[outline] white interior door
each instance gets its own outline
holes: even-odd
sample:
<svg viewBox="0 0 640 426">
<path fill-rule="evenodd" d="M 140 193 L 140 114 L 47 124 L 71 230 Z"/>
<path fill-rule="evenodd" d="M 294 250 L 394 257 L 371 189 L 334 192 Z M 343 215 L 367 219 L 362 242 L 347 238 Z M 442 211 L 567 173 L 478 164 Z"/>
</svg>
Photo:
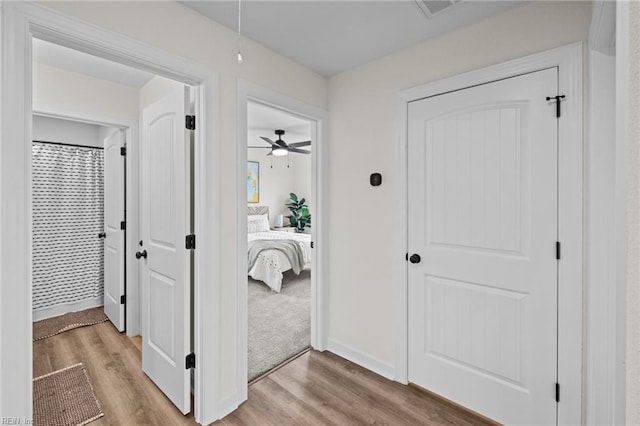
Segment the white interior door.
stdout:
<svg viewBox="0 0 640 426">
<path fill-rule="evenodd" d="M 190 251 L 185 248 L 185 236 L 190 234 L 190 146 L 185 123 L 185 113 L 188 109 L 188 88 L 180 88 L 159 101 L 143 110 L 142 147 L 142 214 L 143 244 L 140 252 L 146 251 L 146 258 L 139 259 L 143 262 L 143 303 L 142 334 L 143 340 L 142 363 L 143 370 L 184 414 L 190 412 L 190 370 L 185 369 L 185 358 L 190 352 Z"/>
<path fill-rule="evenodd" d="M 125 221 L 125 161 L 120 149 L 125 146 L 125 134 L 123 130 L 119 130 L 104 140 L 104 289 L 104 311 L 109 319 L 120 332 L 125 330 L 125 305 L 121 303 L 121 296 L 125 295 L 125 231 L 121 229 L 121 221 Z"/>
<path fill-rule="evenodd" d="M 556 424 L 555 386 L 557 378 L 557 262 L 555 253 L 557 236 L 557 184 L 558 150 L 556 108 L 544 98 L 557 95 L 557 72 L 554 68 L 412 102 L 409 107 L 408 137 L 409 207 L 409 256 L 416 255 L 409 264 L 409 377 L 410 381 L 504 424 Z"/>
</svg>

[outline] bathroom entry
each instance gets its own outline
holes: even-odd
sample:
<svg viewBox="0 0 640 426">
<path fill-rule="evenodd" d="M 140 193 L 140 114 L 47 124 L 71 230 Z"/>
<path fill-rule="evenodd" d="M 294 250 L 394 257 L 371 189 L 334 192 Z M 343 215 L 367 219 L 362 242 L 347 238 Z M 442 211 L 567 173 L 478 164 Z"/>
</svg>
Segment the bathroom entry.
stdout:
<svg viewBox="0 0 640 426">
<path fill-rule="evenodd" d="M 122 132 L 114 128 L 76 121 L 40 116 L 33 116 L 32 166 L 33 186 L 33 316 L 35 321 L 92 308 L 102 305 L 105 291 L 105 263 L 103 241 L 105 210 L 112 210 L 105 203 L 105 177 L 120 172 L 119 180 L 122 184 L 118 189 L 119 204 L 115 207 L 123 208 L 124 202 L 124 184 L 123 167 L 112 170 L 105 158 L 103 143 L 106 134 Z"/>
<path fill-rule="evenodd" d="M 80 185 L 87 185 L 94 176 L 99 183 L 94 202 L 101 208 L 85 237 L 93 248 L 77 251 L 94 253 L 96 294 L 92 295 L 91 306 L 61 303 L 62 312 L 52 311 L 38 318 L 34 309 L 34 320 L 60 316 L 65 313 L 88 314 L 87 308 L 106 314 L 108 322 L 94 322 L 79 333 L 70 332 L 51 336 L 53 340 L 34 346 L 34 359 L 54 359 L 54 363 L 38 363 L 34 373 L 42 376 L 68 366 L 69 362 L 81 361 L 92 374 L 96 392 L 106 393 L 115 386 L 123 390 L 121 395 L 114 395 L 101 402 L 106 415 L 117 416 L 123 402 L 122 395 L 140 395 L 138 402 L 149 401 L 161 390 L 178 409 L 169 406 L 166 412 L 180 416 L 191 411 L 191 382 L 194 375 L 192 295 L 195 240 L 193 220 L 193 149 L 197 136 L 194 126 L 193 110 L 197 94 L 193 88 L 181 83 L 34 38 L 33 109 L 35 113 L 33 133 L 37 138 L 39 121 L 69 122 L 70 116 L 91 134 L 100 157 L 95 159 L 96 171 L 81 168 L 87 160 L 62 160 L 53 175 L 79 174 Z M 129 361 L 126 385 L 111 375 L 99 375 L 101 365 L 120 357 L 120 351 L 133 354 Z M 115 353 L 93 353 L 71 350 L 60 351 L 60 347 L 75 348 L 87 344 L 87 335 L 101 335 L 100 341 L 121 342 Z M 63 276 L 71 270 L 68 264 L 77 265 L 79 270 L 92 270 L 79 262 L 81 257 L 66 253 L 59 255 L 63 262 L 51 264 Z M 71 195 L 67 204 L 84 204 L 88 199 L 85 192 Z M 88 214 L 83 211 L 60 213 L 72 220 L 86 220 Z M 66 140 L 72 132 L 61 129 L 56 135 L 47 137 L 53 141 Z M 66 290 L 50 285 L 45 292 L 47 297 Z M 138 379 L 140 368 L 156 386 Z M 51 192 L 63 192 L 69 185 L 59 182 Z M 94 123 L 118 123 L 116 128 Z M 45 283 L 52 275 L 41 274 Z M 64 345 L 52 344 L 65 340 Z M 34 308 L 36 283 L 34 279 Z M 67 144 L 81 144 L 67 140 Z"/>
</svg>

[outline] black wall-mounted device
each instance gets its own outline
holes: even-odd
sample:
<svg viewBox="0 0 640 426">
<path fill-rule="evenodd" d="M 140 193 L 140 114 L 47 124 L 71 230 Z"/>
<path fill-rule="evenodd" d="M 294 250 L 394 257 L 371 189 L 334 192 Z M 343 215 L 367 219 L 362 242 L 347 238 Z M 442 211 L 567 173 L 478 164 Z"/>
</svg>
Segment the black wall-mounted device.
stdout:
<svg viewBox="0 0 640 426">
<path fill-rule="evenodd" d="M 372 173 L 370 176 L 370 182 L 371 186 L 380 186 L 382 183 L 382 175 L 379 173 Z"/>
</svg>

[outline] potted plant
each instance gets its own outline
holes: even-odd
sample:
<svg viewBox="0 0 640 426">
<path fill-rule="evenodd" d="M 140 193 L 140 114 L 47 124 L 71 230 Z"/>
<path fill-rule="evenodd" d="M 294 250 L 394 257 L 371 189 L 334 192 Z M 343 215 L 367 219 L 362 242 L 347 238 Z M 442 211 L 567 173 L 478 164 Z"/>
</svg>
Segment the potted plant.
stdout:
<svg viewBox="0 0 640 426">
<path fill-rule="evenodd" d="M 311 227 L 311 217 L 305 198 L 300 198 L 294 193 L 290 193 L 290 202 L 286 204 L 292 214 L 287 216 L 292 227 L 295 227 L 295 231 L 299 233 L 303 232 L 306 227 Z"/>
</svg>

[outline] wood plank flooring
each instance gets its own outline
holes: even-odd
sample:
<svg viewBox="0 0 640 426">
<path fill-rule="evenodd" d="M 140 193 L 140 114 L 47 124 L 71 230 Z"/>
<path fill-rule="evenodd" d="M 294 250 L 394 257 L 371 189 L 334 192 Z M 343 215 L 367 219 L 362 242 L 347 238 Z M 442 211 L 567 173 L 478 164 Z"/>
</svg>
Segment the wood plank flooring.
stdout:
<svg viewBox="0 0 640 426">
<path fill-rule="evenodd" d="M 74 329 L 33 343 L 34 353 L 33 368 L 35 377 L 81 362 L 85 365 L 95 392 L 105 416 L 90 424 L 95 425 L 196 425 L 192 415 L 183 416 L 143 372 L 141 366 L 141 353 L 132 340 L 121 334 L 108 321 L 97 325 Z"/>
<path fill-rule="evenodd" d="M 329 352 L 318 352 L 312 350 L 251 385 L 249 389 L 248 400 L 234 412 L 213 424 L 226 426 L 247 425 L 437 425 L 483 425 L 494 424 L 413 386 L 406 386 L 389 380 Z"/>
<path fill-rule="evenodd" d="M 405 386 L 384 378 L 329 352 L 310 351 L 250 386 L 248 400 L 233 413 L 213 424 L 222 426 L 239 425 L 253 426 L 284 425 L 476 425 L 491 423 L 413 386 Z M 91 425 L 195 425 L 193 415 L 183 416 L 141 371 L 140 339 L 131 339 L 120 333 L 108 322 L 96 325 L 77 329 L 34 343 L 34 377 L 38 376 L 81 362 L 86 366 L 105 415 Z"/>
</svg>

